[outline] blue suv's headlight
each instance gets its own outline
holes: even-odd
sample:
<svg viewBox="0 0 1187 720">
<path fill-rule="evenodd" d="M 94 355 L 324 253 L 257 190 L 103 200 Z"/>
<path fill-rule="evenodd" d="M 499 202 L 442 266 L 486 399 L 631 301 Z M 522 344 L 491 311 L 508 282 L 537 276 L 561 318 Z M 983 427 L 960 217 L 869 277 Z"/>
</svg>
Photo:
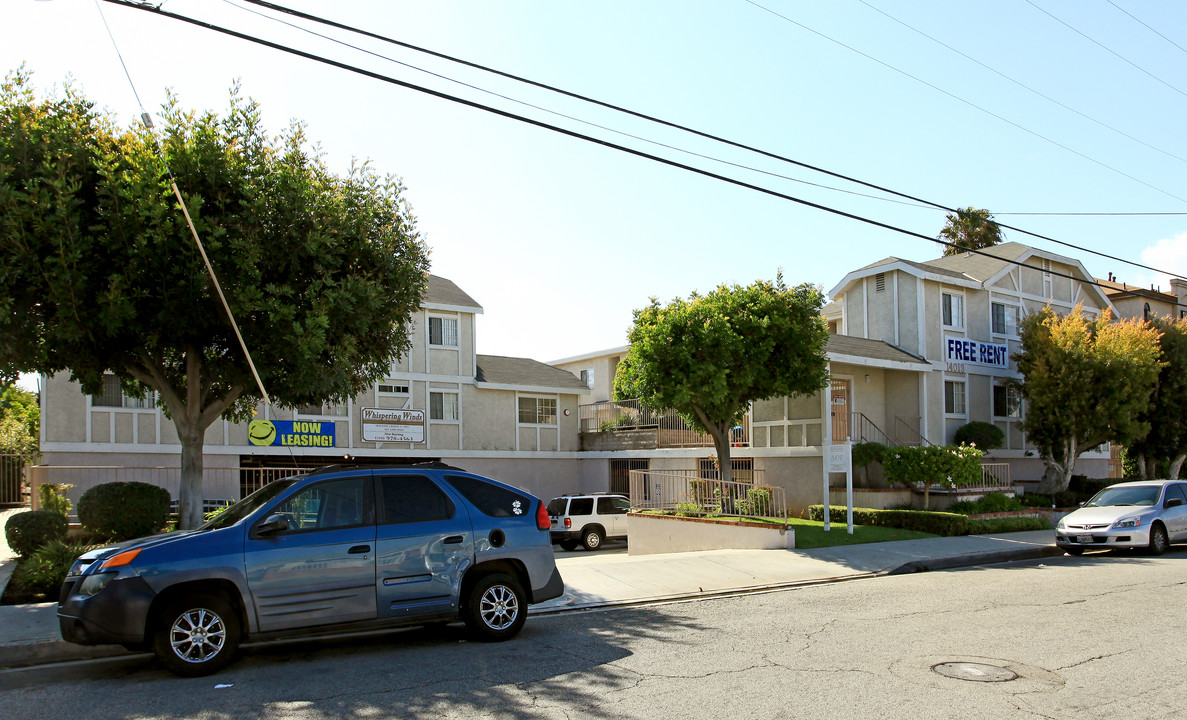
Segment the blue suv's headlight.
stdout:
<svg viewBox="0 0 1187 720">
<path fill-rule="evenodd" d="M 118 572 L 102 572 L 86 576 L 78 588 L 77 593 L 86 596 L 90 596 L 99 592 L 109 584 L 118 574 Z"/>
</svg>

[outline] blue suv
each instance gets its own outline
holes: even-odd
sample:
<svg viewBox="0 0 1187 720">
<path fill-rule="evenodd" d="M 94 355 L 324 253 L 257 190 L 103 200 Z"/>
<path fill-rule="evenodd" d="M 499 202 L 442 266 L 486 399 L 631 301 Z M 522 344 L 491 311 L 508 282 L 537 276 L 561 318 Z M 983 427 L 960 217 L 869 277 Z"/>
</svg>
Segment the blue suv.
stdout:
<svg viewBox="0 0 1187 720">
<path fill-rule="evenodd" d="M 552 556 L 548 510 L 538 498 L 511 486 L 439 463 L 386 467 L 332 467 L 272 482 L 229 508 L 197 530 L 155 535 L 88 552 L 76 561 L 62 587 L 57 610 L 62 638 L 80 644 L 121 644 L 138 651 L 151 648 L 165 666 L 180 676 L 202 676 L 219 670 L 232 660 L 241 641 L 266 639 L 327 628 L 351 630 L 390 625 L 446 623 L 461 618 L 478 640 L 497 641 L 514 637 L 525 623 L 527 606 L 560 596 L 565 588 Z"/>
</svg>

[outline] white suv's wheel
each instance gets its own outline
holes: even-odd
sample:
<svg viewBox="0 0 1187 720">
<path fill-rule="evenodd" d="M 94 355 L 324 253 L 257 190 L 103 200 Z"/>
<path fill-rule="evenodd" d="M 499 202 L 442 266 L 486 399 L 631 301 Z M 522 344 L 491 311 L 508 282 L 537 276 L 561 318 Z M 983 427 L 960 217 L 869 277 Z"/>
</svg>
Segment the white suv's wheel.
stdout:
<svg viewBox="0 0 1187 720">
<path fill-rule="evenodd" d="M 585 549 L 592 551 L 600 548 L 603 538 L 601 531 L 596 528 L 591 528 L 583 531 L 582 542 Z"/>
</svg>

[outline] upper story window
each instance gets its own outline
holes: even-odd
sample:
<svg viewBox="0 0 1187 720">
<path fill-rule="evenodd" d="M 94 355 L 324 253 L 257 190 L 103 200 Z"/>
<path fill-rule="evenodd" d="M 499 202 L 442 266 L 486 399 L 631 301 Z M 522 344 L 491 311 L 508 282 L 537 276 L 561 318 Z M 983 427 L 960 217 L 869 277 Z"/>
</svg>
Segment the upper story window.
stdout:
<svg viewBox="0 0 1187 720">
<path fill-rule="evenodd" d="M 148 392 L 144 398 L 130 397 L 123 392 L 119 378 L 113 374 L 104 374 L 101 394 L 91 396 L 91 406 L 142 409 L 150 409 L 156 407 L 156 392 Z"/>
<path fill-rule="evenodd" d="M 430 420 L 438 420 L 455 421 L 459 419 L 459 411 L 458 394 L 455 392 L 429 392 Z"/>
<path fill-rule="evenodd" d="M 557 398 L 521 397 L 518 400 L 518 419 L 520 423 L 533 424 L 557 425 Z"/>
<path fill-rule="evenodd" d="M 585 369 L 580 371 L 580 378 L 581 382 L 591 389 L 593 389 L 595 382 L 595 371 L 592 369 Z"/>
<path fill-rule="evenodd" d="M 429 317 L 429 344 L 435 346 L 458 347 L 458 322 L 457 318 L 437 317 Z"/>
<path fill-rule="evenodd" d="M 967 411 L 966 398 L 966 383 L 961 381 L 945 381 L 945 413 L 957 415 L 965 415 Z"/>
<path fill-rule="evenodd" d="M 1021 398 L 1015 387 L 1003 385 L 995 385 L 993 389 L 993 416 L 998 417 L 1019 418 L 1021 414 Z"/>
<path fill-rule="evenodd" d="M 410 387 L 407 381 L 387 381 L 389 382 L 379 383 L 377 389 L 380 394 L 408 395 L 410 391 Z"/>
<path fill-rule="evenodd" d="M 944 326 L 962 329 L 964 328 L 964 299 L 963 295 L 944 292 L 941 297 L 942 322 Z"/>
<path fill-rule="evenodd" d="M 340 417 L 348 415 L 348 403 L 326 403 L 324 404 L 308 404 L 297 407 L 297 414 L 302 415 L 327 416 Z"/>
<path fill-rule="evenodd" d="M 992 322 L 992 330 L 994 334 L 1017 336 L 1021 317 L 1021 309 L 1017 306 L 994 302 L 991 304 Z"/>
</svg>

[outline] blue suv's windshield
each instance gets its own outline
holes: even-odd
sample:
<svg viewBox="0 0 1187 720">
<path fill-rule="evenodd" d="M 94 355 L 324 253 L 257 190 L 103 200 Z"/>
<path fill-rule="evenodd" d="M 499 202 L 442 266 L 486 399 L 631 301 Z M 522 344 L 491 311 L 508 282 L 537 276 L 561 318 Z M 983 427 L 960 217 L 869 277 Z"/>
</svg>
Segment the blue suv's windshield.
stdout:
<svg viewBox="0 0 1187 720">
<path fill-rule="evenodd" d="M 296 480 L 296 476 L 274 481 L 269 483 L 242 500 L 230 506 L 208 522 L 201 526 L 200 530 L 218 529 L 228 527 L 238 522 L 275 497 L 290 486 Z"/>
</svg>

